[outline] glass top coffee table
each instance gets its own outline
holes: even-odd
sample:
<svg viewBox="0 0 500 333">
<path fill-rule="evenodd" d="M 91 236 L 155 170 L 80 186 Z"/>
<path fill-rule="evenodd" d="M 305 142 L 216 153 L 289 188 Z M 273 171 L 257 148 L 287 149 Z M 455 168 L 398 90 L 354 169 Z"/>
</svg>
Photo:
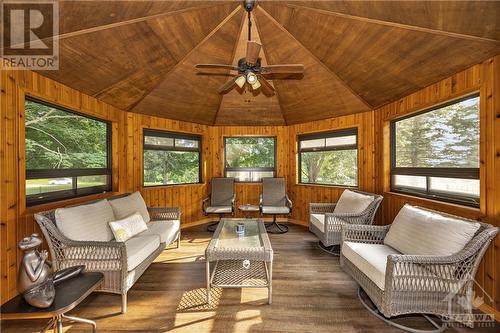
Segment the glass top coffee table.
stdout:
<svg viewBox="0 0 500 333">
<path fill-rule="evenodd" d="M 210 303 L 210 289 L 214 287 L 223 288 L 268 288 L 268 303 L 272 304 L 272 273 L 273 251 L 262 219 L 221 219 L 221 220 L 205 252 L 206 264 L 207 296 L 208 303 Z M 243 224 L 245 229 L 244 234 L 240 235 L 235 231 L 238 224 Z"/>
</svg>

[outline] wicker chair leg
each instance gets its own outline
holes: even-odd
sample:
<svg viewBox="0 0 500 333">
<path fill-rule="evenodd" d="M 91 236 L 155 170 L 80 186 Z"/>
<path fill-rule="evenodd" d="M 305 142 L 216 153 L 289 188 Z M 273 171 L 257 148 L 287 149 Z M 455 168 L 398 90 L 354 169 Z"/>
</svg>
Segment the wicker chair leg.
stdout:
<svg viewBox="0 0 500 333">
<path fill-rule="evenodd" d="M 127 312 L 127 293 L 125 293 L 121 295 L 121 313 L 124 314 Z"/>
<path fill-rule="evenodd" d="M 321 241 L 318 241 L 318 245 L 320 249 L 327 253 L 331 255 L 338 256 L 340 256 L 340 245 L 325 246 Z"/>
<path fill-rule="evenodd" d="M 448 327 L 444 321 L 440 325 L 437 323 L 429 316 L 425 314 L 420 314 L 431 324 L 436 328 L 427 330 L 423 329 L 417 329 L 406 326 L 405 325 L 399 324 L 384 316 L 378 309 L 367 304 L 361 295 L 362 289 L 360 286 L 358 289 L 358 297 L 360 301 L 367 310 L 372 314 L 389 325 L 410 333 L 440 333 L 446 330 Z M 400 318 L 404 316 L 398 316 Z"/>
</svg>

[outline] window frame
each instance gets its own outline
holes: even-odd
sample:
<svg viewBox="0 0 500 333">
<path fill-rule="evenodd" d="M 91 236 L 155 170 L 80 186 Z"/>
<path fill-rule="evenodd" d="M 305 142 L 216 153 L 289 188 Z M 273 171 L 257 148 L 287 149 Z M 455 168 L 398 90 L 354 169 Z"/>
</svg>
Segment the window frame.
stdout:
<svg viewBox="0 0 500 333">
<path fill-rule="evenodd" d="M 26 95 L 24 99 L 26 106 L 26 101 L 30 101 L 36 103 L 65 112 L 106 124 L 106 168 L 85 168 L 63 169 L 37 169 L 29 170 L 25 164 L 25 190 L 27 180 L 36 179 L 59 178 L 72 178 L 72 189 L 49 192 L 39 194 L 25 195 L 26 206 L 31 207 L 37 205 L 96 194 L 99 194 L 112 191 L 112 175 L 112 122 L 79 112 L 73 110 L 67 107 L 45 101 L 32 96 Z M 107 185 L 78 188 L 78 177 L 82 176 L 107 176 Z M 23 140 L 26 141 L 26 133 Z"/>
<path fill-rule="evenodd" d="M 350 128 L 346 128 L 329 131 L 303 134 L 297 135 L 298 169 L 298 184 L 316 186 L 328 186 L 348 188 L 352 188 L 354 189 L 359 187 L 359 144 L 358 127 L 352 127 Z M 348 150 L 356 148 L 357 157 L 356 174 L 356 185 L 354 186 L 338 184 L 334 184 L 314 182 L 302 182 L 302 152 L 309 152 L 335 151 L 344 150 Z M 355 135 L 356 140 L 355 144 L 330 147 L 326 146 L 326 140 L 324 147 L 301 148 L 301 143 L 302 141 L 318 139 L 324 139 L 347 136 Z"/>
<path fill-rule="evenodd" d="M 143 170 L 142 175 L 142 188 L 150 188 L 166 186 L 178 186 L 198 184 L 203 184 L 202 157 L 202 144 L 203 136 L 197 134 L 176 132 L 147 128 L 143 128 L 143 139 L 142 166 Z M 172 151 L 191 152 L 198 152 L 198 182 L 181 183 L 173 184 L 145 185 L 145 181 L 144 177 L 146 169 L 144 155 L 146 150 Z M 147 136 L 154 136 L 174 139 L 173 142 L 173 146 L 151 145 L 145 142 Z M 175 147 L 175 139 L 193 140 L 198 141 L 198 148 L 182 147 Z"/>
<path fill-rule="evenodd" d="M 429 108 L 394 119 L 390 120 L 390 191 L 396 193 L 408 195 L 471 207 L 479 208 L 481 197 L 470 196 L 463 194 L 454 194 L 441 191 L 430 190 L 431 177 L 442 178 L 471 179 L 478 180 L 481 188 L 480 169 L 480 164 L 477 168 L 437 167 L 396 167 L 396 123 L 417 116 L 444 108 L 473 98 L 477 98 L 481 99 L 479 91 L 435 105 Z M 414 188 L 396 185 L 394 180 L 396 175 L 417 176 L 426 178 L 426 190 L 421 190 Z M 481 122 L 481 110 L 479 106 L 479 136 L 481 135 Z M 479 138 L 479 145 L 482 140 Z M 478 151 L 481 152 L 481 146 Z"/>
<path fill-rule="evenodd" d="M 224 167 L 224 177 L 228 178 L 227 177 L 227 172 L 236 172 L 240 171 L 247 172 L 262 172 L 262 171 L 266 172 L 273 171 L 273 176 L 271 177 L 276 177 L 277 173 L 277 136 L 224 136 L 223 139 L 224 149 L 223 154 L 224 152 L 224 161 L 223 159 Z M 231 139 L 234 138 L 239 139 L 243 138 L 248 139 L 246 138 L 263 139 L 261 138 L 269 139 L 269 138 L 273 139 L 274 145 L 273 164 L 275 165 L 272 167 L 256 167 L 252 168 L 248 167 L 228 167 L 227 162 L 227 139 Z M 242 181 L 235 178 L 235 182 L 242 183 L 261 183 L 261 181 Z"/>
</svg>

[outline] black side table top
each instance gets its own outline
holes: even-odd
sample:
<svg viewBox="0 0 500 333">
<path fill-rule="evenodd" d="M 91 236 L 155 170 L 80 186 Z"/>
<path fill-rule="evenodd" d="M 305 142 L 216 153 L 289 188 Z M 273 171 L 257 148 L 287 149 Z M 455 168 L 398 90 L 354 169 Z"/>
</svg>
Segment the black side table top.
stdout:
<svg viewBox="0 0 500 333">
<path fill-rule="evenodd" d="M 84 272 L 75 277 L 59 283 L 55 286 L 56 294 L 54 302 L 50 307 L 43 309 L 34 307 L 28 304 L 21 295 L 19 295 L 2 305 L 0 311 L 2 319 L 28 319 L 51 318 L 65 313 L 73 309 L 80 303 L 93 291 L 100 285 L 104 277 L 103 273 L 97 272 Z"/>
</svg>

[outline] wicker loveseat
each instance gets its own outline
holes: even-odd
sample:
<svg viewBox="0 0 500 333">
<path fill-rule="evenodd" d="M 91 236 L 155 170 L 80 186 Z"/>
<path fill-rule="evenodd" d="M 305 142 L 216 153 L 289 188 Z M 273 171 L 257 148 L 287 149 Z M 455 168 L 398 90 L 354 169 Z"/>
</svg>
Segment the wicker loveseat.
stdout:
<svg viewBox="0 0 500 333">
<path fill-rule="evenodd" d="M 147 208 L 143 202 L 144 210 L 147 209 L 148 219 L 148 229 L 124 242 L 108 241 L 85 241 L 71 239 L 65 236 L 58 226 L 56 219 L 56 209 L 35 214 L 36 219 L 48 244 L 54 271 L 77 265 L 85 265 L 87 271 L 98 271 L 104 273 L 104 280 L 98 290 L 122 295 L 121 312 L 125 313 L 127 309 L 127 292 L 139 278 L 159 254 L 172 242 L 177 241 L 177 248 L 180 243 L 180 219 L 181 213 L 179 208 Z M 134 196 L 143 200 L 137 192 L 132 195 L 127 194 L 111 197 L 107 199 L 110 203 L 114 200 L 121 200 L 130 198 Z M 71 207 L 82 208 L 103 201 L 99 201 Z M 125 201 L 122 205 L 129 209 L 129 203 Z M 115 210 L 115 219 L 123 218 L 117 215 Z"/>
<path fill-rule="evenodd" d="M 359 225 L 344 225 L 342 232 L 343 243 L 340 262 L 343 269 L 354 278 L 372 302 L 376 308 L 369 306 L 360 295 L 360 299 L 367 309 L 389 324 L 410 332 L 416 331 L 404 325 L 396 323 L 388 318 L 410 314 L 423 314 L 436 328 L 433 332 L 439 332 L 445 329 L 448 321 L 458 321 L 470 327 L 474 324 L 471 301 L 473 297 L 474 277 L 480 262 L 489 244 L 498 232 L 498 228 L 487 224 L 427 209 L 405 205 L 398 214 L 392 225 L 381 226 Z M 442 324 L 437 324 L 427 314 L 435 315 L 444 320 Z M 417 230 L 424 225 L 426 230 Z"/>
</svg>

